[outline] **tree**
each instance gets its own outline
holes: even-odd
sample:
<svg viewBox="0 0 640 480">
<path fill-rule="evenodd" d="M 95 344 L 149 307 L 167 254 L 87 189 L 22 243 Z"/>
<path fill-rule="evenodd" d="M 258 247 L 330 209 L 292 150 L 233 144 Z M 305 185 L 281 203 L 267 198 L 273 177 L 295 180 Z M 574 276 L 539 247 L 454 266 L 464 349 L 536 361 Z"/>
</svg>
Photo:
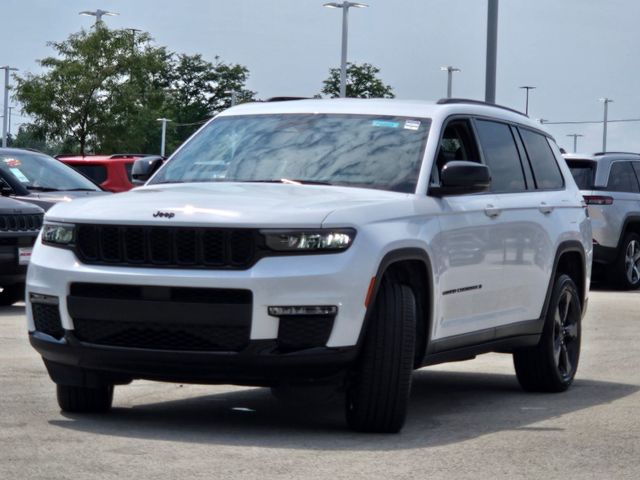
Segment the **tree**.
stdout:
<svg viewBox="0 0 640 480">
<path fill-rule="evenodd" d="M 347 63 L 346 94 L 347 97 L 363 98 L 394 98 L 392 87 L 384 84 L 382 80 L 377 77 L 380 69 L 368 63 L 359 64 Z M 328 77 L 323 83 L 322 94 L 328 95 L 332 98 L 339 98 L 340 84 L 340 68 L 332 68 Z"/>
<path fill-rule="evenodd" d="M 39 61 L 45 72 L 38 75 L 16 76 L 15 98 L 21 103 L 23 111 L 35 119 L 31 128 L 49 145 L 61 145 L 83 154 L 91 150 L 103 153 L 128 152 L 154 152 L 158 150 L 160 139 L 160 126 L 156 119 L 164 116 L 173 120 L 173 125 L 184 125 L 170 133 L 168 141 L 169 150 L 190 135 L 196 125 L 186 128 L 185 124 L 201 123 L 229 105 L 232 91 L 238 92 L 239 100 L 253 99 L 253 93 L 243 88 L 249 73 L 244 66 L 224 63 L 217 58 L 214 65 L 198 55 L 191 56 L 171 54 L 165 47 L 154 46 L 148 33 L 131 34 L 128 30 L 111 30 L 99 22 L 93 29 L 70 35 L 64 42 L 50 42 L 57 55 Z M 23 139 L 36 141 L 36 137 L 24 135 Z"/>
<path fill-rule="evenodd" d="M 169 148 L 182 142 L 187 138 L 207 119 L 212 117 L 221 111 L 231 106 L 232 100 L 232 95 L 236 95 L 236 104 L 254 100 L 255 93 L 246 89 L 245 84 L 248 78 L 248 68 L 237 64 L 225 64 L 216 55 L 214 64 L 204 60 L 200 54 L 190 55 L 181 54 L 173 57 L 171 63 L 171 70 L 169 78 L 169 90 L 170 102 L 168 117 L 174 121 L 170 125 L 173 131 L 168 141 Z"/>
</svg>

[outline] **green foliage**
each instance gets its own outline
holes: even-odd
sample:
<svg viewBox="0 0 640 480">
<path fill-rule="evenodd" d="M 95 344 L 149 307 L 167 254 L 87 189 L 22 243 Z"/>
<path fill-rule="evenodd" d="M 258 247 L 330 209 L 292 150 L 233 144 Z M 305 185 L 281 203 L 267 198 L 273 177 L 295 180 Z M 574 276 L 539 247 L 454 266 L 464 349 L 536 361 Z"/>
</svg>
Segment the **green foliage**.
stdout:
<svg viewBox="0 0 640 480">
<path fill-rule="evenodd" d="M 394 98 L 393 89 L 388 85 L 384 84 L 382 80 L 378 78 L 379 68 L 367 63 L 359 64 L 347 63 L 346 94 L 347 97 L 358 98 Z M 329 96 L 335 98 L 339 97 L 340 85 L 340 68 L 332 68 L 328 77 L 323 83 L 323 87 L 321 93 Z"/>
<path fill-rule="evenodd" d="M 38 141 L 31 133 L 36 132 L 47 145 L 57 145 L 69 152 L 85 153 L 91 151 L 99 153 L 134 152 L 153 153 L 158 151 L 160 142 L 160 125 L 157 119 L 163 116 L 172 120 L 174 127 L 169 129 L 167 141 L 169 151 L 189 136 L 198 125 L 179 126 L 186 123 L 200 123 L 230 105 L 230 91 L 237 91 L 240 100 L 252 100 L 254 93 L 243 88 L 248 76 L 248 70 L 240 65 L 225 64 L 216 57 L 214 65 L 200 56 L 174 55 L 165 48 L 153 45 L 148 33 L 133 34 L 126 30 L 110 30 L 101 23 L 90 30 L 72 34 L 65 41 L 48 43 L 57 54 L 39 61 L 45 73 L 37 75 L 16 76 L 15 98 L 21 103 L 23 112 L 34 118 L 33 124 L 24 134 L 21 141 Z"/>
</svg>

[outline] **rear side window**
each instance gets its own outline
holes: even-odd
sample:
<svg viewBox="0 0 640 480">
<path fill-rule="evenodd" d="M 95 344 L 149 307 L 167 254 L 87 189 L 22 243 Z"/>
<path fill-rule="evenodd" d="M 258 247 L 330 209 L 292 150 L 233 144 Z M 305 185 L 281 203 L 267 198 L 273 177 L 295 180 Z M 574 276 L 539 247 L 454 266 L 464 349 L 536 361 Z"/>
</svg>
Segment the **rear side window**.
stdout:
<svg viewBox="0 0 640 480">
<path fill-rule="evenodd" d="M 596 167 L 595 162 L 585 161 L 567 160 L 567 164 L 577 185 L 580 190 L 589 190 L 593 189 L 595 178 L 595 169 Z"/>
<path fill-rule="evenodd" d="M 491 176 L 491 192 L 517 192 L 526 190 L 525 180 L 518 151 L 509 125 L 492 121 L 476 120 L 476 128 L 486 163 L 490 170 Z"/>
<path fill-rule="evenodd" d="M 547 139 L 544 135 L 525 129 L 519 129 L 525 147 L 538 189 L 559 189 L 563 187 L 564 183 L 560 170 L 555 157 Z"/>
<path fill-rule="evenodd" d="M 614 162 L 611 166 L 611 168 L 607 185 L 607 190 L 611 191 L 635 193 L 640 192 L 640 188 L 633 168 L 630 162 Z"/>
<path fill-rule="evenodd" d="M 132 182 L 133 178 L 132 177 L 132 171 L 133 163 L 125 163 L 124 165 L 126 172 L 127 177 L 130 182 Z"/>
<path fill-rule="evenodd" d="M 94 183 L 100 184 L 107 179 L 107 172 L 105 167 L 100 165 L 70 165 L 76 170 L 92 180 Z"/>
</svg>

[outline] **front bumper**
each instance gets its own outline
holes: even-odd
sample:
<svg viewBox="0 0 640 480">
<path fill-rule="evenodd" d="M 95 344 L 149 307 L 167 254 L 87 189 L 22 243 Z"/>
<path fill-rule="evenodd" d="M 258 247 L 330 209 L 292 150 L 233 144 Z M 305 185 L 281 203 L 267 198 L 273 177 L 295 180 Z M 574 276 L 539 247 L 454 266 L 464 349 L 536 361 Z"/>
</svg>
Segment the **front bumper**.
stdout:
<svg viewBox="0 0 640 480">
<path fill-rule="evenodd" d="M 66 331 L 64 338 L 58 340 L 38 332 L 30 333 L 30 343 L 42 356 L 53 381 L 59 384 L 94 387 L 107 384 L 125 384 L 135 379 L 143 379 L 184 383 L 253 385 L 258 386 L 274 385 L 284 381 L 320 379 L 337 374 L 354 361 L 357 351 L 355 347 L 335 348 L 316 348 L 289 353 L 280 353 L 274 340 L 252 341 L 248 347 L 240 352 L 183 352 L 158 350 L 117 348 L 86 344 L 78 340 L 71 331 Z"/>
<path fill-rule="evenodd" d="M 38 244 L 32 256 L 27 278 L 27 299 L 35 295 L 56 297 L 61 334 L 57 338 L 37 332 L 34 320 L 34 304 L 27 302 L 27 317 L 31 343 L 43 357 L 52 378 L 60 383 L 84 384 L 87 374 L 99 379 L 109 378 L 111 383 L 124 383 L 137 378 L 183 382 L 212 383 L 232 383 L 252 385 L 272 384 L 275 379 L 320 377 L 337 372 L 353 361 L 366 311 L 365 298 L 373 271 L 364 270 L 362 264 L 374 267 L 364 251 L 353 249 L 338 254 L 276 257 L 263 258 L 249 270 L 188 270 L 85 265 L 80 262 L 71 251 Z M 234 319 L 248 318 L 247 342 L 235 351 L 190 351 L 165 345 L 159 349 L 151 345 L 135 347 L 96 342 L 82 336 L 80 318 L 92 310 L 91 298 L 78 300 L 75 289 L 79 284 L 88 285 L 141 287 L 146 293 L 167 290 L 201 289 L 242 290 L 250 292 L 251 302 L 246 304 L 250 311 L 246 313 L 221 312 L 203 315 L 195 322 L 202 326 L 206 319 L 216 317 L 224 322 L 222 329 L 233 325 Z M 292 349 L 283 348 L 283 320 L 268 314 L 268 306 L 329 305 L 338 307 L 327 337 L 319 344 Z M 112 308 L 106 308 L 110 301 L 95 304 L 91 322 L 151 322 L 155 311 L 159 322 L 189 323 L 203 307 L 197 303 L 186 303 L 183 311 L 174 303 L 149 302 L 149 306 L 138 312 L 127 306 L 146 301 L 117 299 Z"/>
</svg>

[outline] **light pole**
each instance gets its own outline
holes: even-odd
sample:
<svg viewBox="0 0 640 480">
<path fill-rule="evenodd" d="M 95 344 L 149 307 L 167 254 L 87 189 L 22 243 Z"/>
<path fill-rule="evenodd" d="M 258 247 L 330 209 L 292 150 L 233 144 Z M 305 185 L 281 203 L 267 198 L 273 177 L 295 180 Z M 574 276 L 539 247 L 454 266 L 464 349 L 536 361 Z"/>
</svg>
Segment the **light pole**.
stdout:
<svg viewBox="0 0 640 480">
<path fill-rule="evenodd" d="M 136 49 L 135 40 L 136 33 L 141 32 L 142 30 L 134 28 L 127 28 L 126 30 L 130 32 L 131 32 L 132 38 L 132 48 L 131 46 L 132 55 L 134 54 Z"/>
<path fill-rule="evenodd" d="M 485 101 L 488 103 L 495 103 L 496 93 L 497 50 L 498 15 L 498 0 L 488 0 L 487 27 L 487 38 L 486 69 L 485 92 Z"/>
<path fill-rule="evenodd" d="M 451 66 L 443 66 L 442 68 L 441 66 L 441 71 L 447 71 L 447 98 L 451 98 L 452 96 L 452 81 L 453 73 L 456 72 L 461 72 L 462 70 L 458 68 Z"/>
<path fill-rule="evenodd" d="M 1 67 L 0 66 L 0 70 L 5 69 L 4 94 L 4 105 L 2 135 L 2 147 L 7 147 L 7 132 L 9 112 L 9 83 L 10 71 L 16 71 L 19 69 L 6 65 Z"/>
<path fill-rule="evenodd" d="M 345 1 L 341 3 L 333 2 L 323 4 L 323 6 L 329 8 L 340 8 L 343 10 L 342 25 L 342 38 L 341 59 L 340 82 L 340 97 L 346 97 L 346 79 L 347 57 L 348 27 L 348 14 L 349 8 L 365 8 L 369 6 L 367 4 Z"/>
<path fill-rule="evenodd" d="M 95 10 L 97 11 L 85 11 L 79 12 L 79 15 L 88 16 L 94 16 L 96 19 L 94 25 L 95 26 L 97 26 L 101 21 L 102 23 L 102 17 L 105 16 L 115 16 L 119 15 L 119 13 L 107 11 L 99 9 Z"/>
<path fill-rule="evenodd" d="M 523 89 L 526 91 L 525 111 L 525 115 L 528 115 L 529 99 L 529 91 L 534 89 L 537 87 L 533 86 L 521 86 L 518 88 Z"/>
<path fill-rule="evenodd" d="M 607 134 L 608 112 L 608 104 L 613 102 L 613 99 L 607 98 L 606 97 L 599 100 L 604 103 L 604 107 L 603 130 L 603 134 L 602 151 L 606 153 Z"/>
<path fill-rule="evenodd" d="M 156 120 L 162 123 L 161 144 L 161 156 L 165 156 L 166 134 L 166 126 L 168 122 L 171 122 L 171 120 L 166 118 L 159 118 Z"/>
<path fill-rule="evenodd" d="M 565 136 L 572 137 L 573 137 L 573 153 L 576 153 L 577 151 L 577 138 L 579 137 L 583 137 L 583 135 L 581 134 L 574 133 L 572 134 L 568 134 Z"/>
</svg>

